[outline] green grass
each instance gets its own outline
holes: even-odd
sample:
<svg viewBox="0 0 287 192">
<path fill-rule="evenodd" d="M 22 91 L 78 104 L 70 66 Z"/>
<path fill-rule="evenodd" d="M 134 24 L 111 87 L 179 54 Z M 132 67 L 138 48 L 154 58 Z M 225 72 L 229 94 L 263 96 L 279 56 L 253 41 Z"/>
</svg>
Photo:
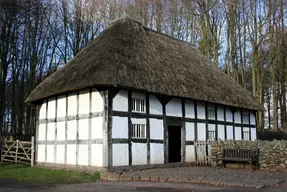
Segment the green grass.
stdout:
<svg viewBox="0 0 287 192">
<path fill-rule="evenodd" d="M 49 169 L 34 167 L 29 167 L 24 165 L 18 164 L 1 164 L 0 162 L 0 179 L 14 179 L 20 181 L 32 183 L 45 184 L 60 184 L 83 183 L 96 182 L 99 178 L 99 173 L 92 174 L 81 172 L 70 171 L 62 170 L 57 170 Z"/>
</svg>

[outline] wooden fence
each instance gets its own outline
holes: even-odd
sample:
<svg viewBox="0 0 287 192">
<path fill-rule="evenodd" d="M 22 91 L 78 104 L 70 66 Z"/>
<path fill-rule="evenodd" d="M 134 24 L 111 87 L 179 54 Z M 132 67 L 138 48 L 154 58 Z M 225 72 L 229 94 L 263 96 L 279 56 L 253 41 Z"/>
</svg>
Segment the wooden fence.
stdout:
<svg viewBox="0 0 287 192">
<path fill-rule="evenodd" d="M 196 165 L 211 165 L 211 141 L 209 140 L 207 141 L 196 141 L 195 144 L 195 149 L 196 161 Z"/>
<path fill-rule="evenodd" d="M 34 166 L 34 138 L 33 136 L 30 142 L 24 141 L 20 141 L 18 140 L 14 141 L 4 140 L 2 144 L 1 158 L 1 162 L 11 162 L 16 163 L 27 164 L 33 166 Z"/>
</svg>

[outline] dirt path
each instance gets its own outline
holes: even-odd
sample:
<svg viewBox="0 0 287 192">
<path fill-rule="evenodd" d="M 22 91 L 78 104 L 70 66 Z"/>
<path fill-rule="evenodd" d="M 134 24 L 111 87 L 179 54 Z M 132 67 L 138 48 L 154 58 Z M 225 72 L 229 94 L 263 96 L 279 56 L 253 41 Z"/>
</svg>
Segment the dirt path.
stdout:
<svg viewBox="0 0 287 192">
<path fill-rule="evenodd" d="M 40 191 L 44 192 L 51 191 L 55 192 L 59 191 L 64 192 L 74 192 L 78 191 L 91 192 L 134 192 L 138 191 L 145 192 L 191 192 L 207 192 L 216 191 L 221 192 L 219 191 L 226 192 L 250 192 L 255 190 L 246 189 L 238 188 L 232 188 L 218 187 L 203 185 L 184 184 L 174 183 L 165 183 L 143 182 L 128 182 L 124 183 L 116 182 L 105 182 L 101 181 L 96 183 L 84 184 L 57 185 L 41 185 L 31 184 L 20 182 L 13 180 L 0 180 L 0 192 L 17 192 Z M 285 189 L 275 188 L 271 189 L 263 189 L 259 191 L 282 192 L 286 191 L 286 187 Z"/>
</svg>

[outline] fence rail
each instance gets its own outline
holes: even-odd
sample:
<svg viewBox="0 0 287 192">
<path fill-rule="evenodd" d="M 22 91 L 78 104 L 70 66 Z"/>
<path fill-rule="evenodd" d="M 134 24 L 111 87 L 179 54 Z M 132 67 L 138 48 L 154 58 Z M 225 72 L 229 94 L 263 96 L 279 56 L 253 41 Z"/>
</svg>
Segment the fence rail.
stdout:
<svg viewBox="0 0 287 192">
<path fill-rule="evenodd" d="M 31 142 L 24 141 L 20 141 L 18 140 L 14 141 L 4 140 L 2 144 L 1 158 L 1 162 L 9 162 L 27 164 L 33 166 L 34 166 L 34 137 L 32 137 Z"/>
</svg>

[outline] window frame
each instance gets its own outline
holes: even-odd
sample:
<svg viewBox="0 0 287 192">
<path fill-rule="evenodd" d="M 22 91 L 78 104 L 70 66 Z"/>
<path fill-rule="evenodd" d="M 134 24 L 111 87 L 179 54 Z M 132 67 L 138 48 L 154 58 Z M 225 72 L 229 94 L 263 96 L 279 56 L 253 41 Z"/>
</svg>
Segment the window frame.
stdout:
<svg viewBox="0 0 287 192">
<path fill-rule="evenodd" d="M 215 120 L 216 119 L 216 115 L 215 106 L 208 106 L 207 109 L 207 119 L 211 120 Z M 210 114 L 212 114 L 213 113 L 213 117 L 210 117 Z M 209 112 L 213 112 L 211 113 Z"/>
<path fill-rule="evenodd" d="M 131 111 L 133 112 L 142 113 L 146 113 L 146 102 L 145 98 L 139 97 L 132 97 L 132 101 L 130 102 L 132 102 Z M 139 110 L 136 109 L 138 108 Z"/>
<path fill-rule="evenodd" d="M 134 139 L 146 139 L 147 137 L 146 128 L 146 124 L 138 123 L 132 123 L 132 131 L 131 135 L 132 133 L 131 138 Z M 133 135 L 135 134 L 135 130 L 133 129 L 137 129 L 136 134 L 137 135 Z M 138 135 L 138 132 L 140 136 L 136 136 Z M 144 132 L 141 130 L 144 129 Z M 141 134 L 144 133 L 144 136 Z M 138 130 L 139 128 L 139 132 Z"/>
<path fill-rule="evenodd" d="M 207 140 L 216 140 L 216 131 L 214 130 L 208 130 Z M 210 134 L 212 134 L 213 138 L 210 138 Z"/>
<path fill-rule="evenodd" d="M 250 141 L 250 131 L 243 131 L 243 140 L 248 141 Z M 248 136 L 248 139 L 245 139 L 245 136 Z"/>
<path fill-rule="evenodd" d="M 241 119 L 242 117 L 242 124 L 250 124 L 250 123 L 249 120 L 250 122 L 249 118 L 250 120 L 249 113 L 247 112 L 242 112 Z M 244 120 L 248 119 L 247 120 L 247 121 Z M 244 117 L 245 117 L 245 118 L 244 119 Z"/>
</svg>

